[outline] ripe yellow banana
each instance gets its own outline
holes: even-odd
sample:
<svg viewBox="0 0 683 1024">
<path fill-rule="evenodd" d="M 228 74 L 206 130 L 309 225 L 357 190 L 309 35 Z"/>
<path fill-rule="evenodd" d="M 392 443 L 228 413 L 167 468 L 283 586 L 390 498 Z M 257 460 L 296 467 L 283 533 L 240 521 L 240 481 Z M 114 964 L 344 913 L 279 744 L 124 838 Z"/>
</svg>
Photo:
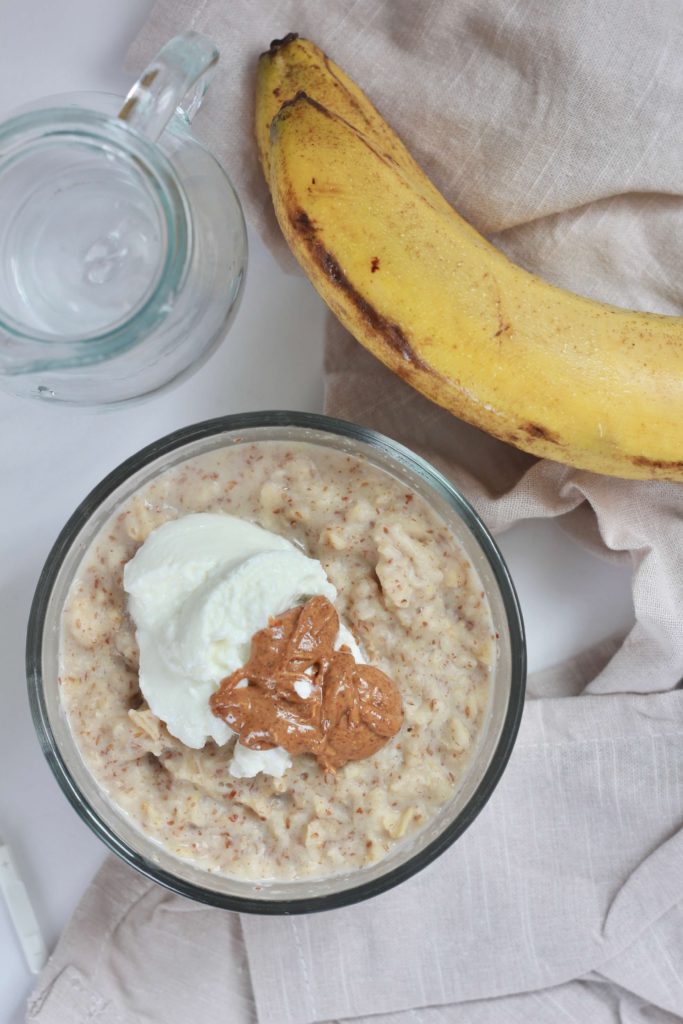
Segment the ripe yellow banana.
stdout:
<svg viewBox="0 0 683 1024">
<path fill-rule="evenodd" d="M 683 319 L 629 311 L 597 303 L 550 285 L 514 265 L 453 211 L 415 164 L 390 129 L 378 130 L 379 115 L 356 87 L 355 126 L 319 102 L 325 76 L 309 69 L 319 51 L 311 50 L 304 65 L 318 96 L 297 95 L 273 118 L 268 142 L 261 129 L 274 108 L 265 102 L 266 88 L 290 91 L 302 72 L 294 63 L 278 71 L 273 59 L 262 72 L 258 120 L 262 149 L 278 221 L 294 253 L 329 306 L 359 341 L 414 387 L 461 418 L 533 454 L 616 476 L 683 480 Z M 333 88 L 332 95 L 340 112 L 342 91 Z"/>
</svg>

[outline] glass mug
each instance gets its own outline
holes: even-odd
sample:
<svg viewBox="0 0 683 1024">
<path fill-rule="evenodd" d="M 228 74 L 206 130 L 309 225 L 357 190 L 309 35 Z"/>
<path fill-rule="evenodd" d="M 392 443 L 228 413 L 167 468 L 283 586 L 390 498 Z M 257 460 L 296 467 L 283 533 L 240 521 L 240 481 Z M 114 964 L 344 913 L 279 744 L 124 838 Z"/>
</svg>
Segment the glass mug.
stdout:
<svg viewBox="0 0 683 1024">
<path fill-rule="evenodd" d="M 201 103 L 219 54 L 211 41 L 191 31 L 170 41 L 143 73 L 124 100 L 97 93 L 46 101 L 0 125 L 0 385 L 13 393 L 75 404 L 113 403 L 147 395 L 180 379 L 209 355 L 224 335 L 241 293 L 247 258 L 246 232 L 240 203 L 221 165 L 191 136 L 190 124 Z"/>
</svg>

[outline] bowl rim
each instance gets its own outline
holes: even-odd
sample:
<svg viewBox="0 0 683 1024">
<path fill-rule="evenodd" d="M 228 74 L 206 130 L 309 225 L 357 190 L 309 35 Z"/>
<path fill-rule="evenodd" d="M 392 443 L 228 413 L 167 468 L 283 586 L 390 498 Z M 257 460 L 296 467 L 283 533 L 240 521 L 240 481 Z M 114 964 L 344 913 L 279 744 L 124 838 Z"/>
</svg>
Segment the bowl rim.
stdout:
<svg viewBox="0 0 683 1024">
<path fill-rule="evenodd" d="M 518 598 L 504 559 L 486 526 L 465 496 L 432 464 L 405 446 L 372 429 L 323 414 L 278 410 L 223 415 L 178 429 L 149 444 L 119 464 L 92 489 L 67 520 L 48 555 L 37 584 L 28 619 L 26 646 L 26 671 L 30 710 L 42 751 L 63 793 L 82 819 L 106 846 L 134 869 L 173 892 L 204 904 L 234 911 L 266 915 L 297 914 L 336 909 L 379 895 L 416 874 L 442 854 L 473 822 L 491 796 L 507 764 L 517 736 L 523 710 L 526 682 L 526 647 L 524 626 Z M 135 473 L 157 459 L 191 443 L 213 436 L 259 427 L 290 427 L 331 434 L 372 445 L 414 471 L 446 500 L 474 534 L 499 588 L 509 629 L 510 655 L 510 693 L 498 742 L 484 774 L 464 808 L 428 845 L 378 878 L 335 892 L 314 896 L 270 900 L 225 894 L 184 880 L 158 866 L 128 846 L 88 803 L 66 766 L 51 729 L 42 682 L 42 653 L 45 618 L 56 579 L 71 545 L 86 522 L 108 496 Z"/>
</svg>

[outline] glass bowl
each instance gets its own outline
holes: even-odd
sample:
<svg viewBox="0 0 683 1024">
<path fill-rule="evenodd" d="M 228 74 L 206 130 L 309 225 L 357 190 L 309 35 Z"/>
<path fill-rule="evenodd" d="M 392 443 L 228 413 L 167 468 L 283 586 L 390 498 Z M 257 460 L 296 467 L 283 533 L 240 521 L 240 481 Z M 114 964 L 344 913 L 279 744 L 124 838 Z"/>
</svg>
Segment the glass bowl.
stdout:
<svg viewBox="0 0 683 1024">
<path fill-rule="evenodd" d="M 81 503 L 63 529 L 47 559 L 32 604 L 27 635 L 27 675 L 31 710 L 41 746 L 62 790 L 82 818 L 111 850 L 140 872 L 178 894 L 209 904 L 237 911 L 269 914 L 300 913 L 334 908 L 374 896 L 413 875 L 435 859 L 465 831 L 488 800 L 508 761 L 517 733 L 524 700 L 526 657 L 523 623 L 513 584 L 498 548 L 472 506 L 435 468 L 405 447 L 369 429 L 320 415 L 286 412 L 261 412 L 223 417 L 178 430 L 141 450 L 108 475 Z M 58 652 L 62 609 L 73 578 L 88 547 L 106 520 L 134 493 L 162 471 L 195 456 L 229 445 L 269 440 L 302 441 L 353 454 L 390 473 L 422 496 L 452 528 L 477 570 L 489 602 L 499 643 L 487 718 L 464 777 L 453 796 L 423 829 L 395 847 L 381 860 L 364 868 L 322 877 L 288 881 L 252 882 L 207 872 L 172 854 L 140 832 L 130 819 L 109 800 L 83 762 L 61 707 L 58 683 Z"/>
</svg>

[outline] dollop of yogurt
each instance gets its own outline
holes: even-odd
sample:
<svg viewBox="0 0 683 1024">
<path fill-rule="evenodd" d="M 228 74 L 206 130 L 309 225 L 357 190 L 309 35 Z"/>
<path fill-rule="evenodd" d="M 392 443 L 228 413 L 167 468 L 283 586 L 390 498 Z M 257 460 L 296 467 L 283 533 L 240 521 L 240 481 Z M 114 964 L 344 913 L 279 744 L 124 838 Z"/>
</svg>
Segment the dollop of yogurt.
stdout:
<svg viewBox="0 0 683 1024">
<path fill-rule="evenodd" d="M 135 624 L 140 657 L 139 686 L 152 712 L 165 723 L 169 732 L 189 747 L 199 749 L 210 739 L 222 746 L 236 734 L 210 711 L 209 699 L 224 677 L 248 662 L 252 635 L 267 625 L 269 619 L 317 594 L 334 601 L 337 595 L 320 562 L 305 555 L 290 541 L 243 519 L 226 514 L 196 513 L 168 522 L 152 532 L 124 568 L 124 589 L 128 594 L 128 610 Z M 236 742 L 230 769 L 234 777 L 251 777 L 262 771 L 280 778 L 292 762 L 282 748 L 260 751 L 249 749 Z M 347 644 L 358 662 L 362 655 L 348 628 L 341 627 L 336 645 Z M 302 678 L 296 692 L 306 693 L 306 678 Z"/>
</svg>

